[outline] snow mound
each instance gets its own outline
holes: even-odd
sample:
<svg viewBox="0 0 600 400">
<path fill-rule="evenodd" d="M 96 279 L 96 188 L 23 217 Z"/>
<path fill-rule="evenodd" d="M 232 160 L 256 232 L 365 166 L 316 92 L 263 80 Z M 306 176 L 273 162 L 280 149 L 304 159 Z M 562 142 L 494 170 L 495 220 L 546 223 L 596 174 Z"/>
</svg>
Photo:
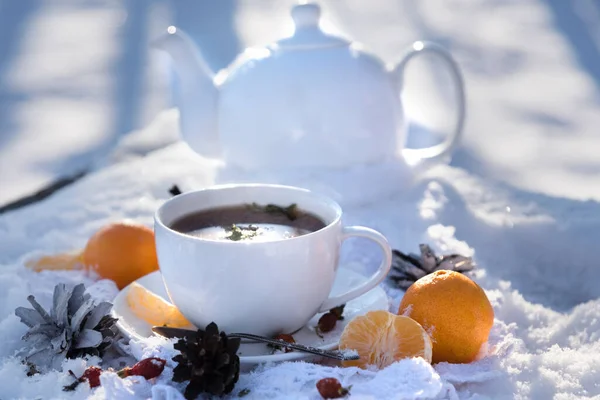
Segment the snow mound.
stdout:
<svg viewBox="0 0 600 400">
<path fill-rule="evenodd" d="M 362 190 L 360 179 L 340 197 L 345 210 L 345 223 L 366 225 L 385 233 L 394 248 L 415 252 L 419 243 L 429 243 L 439 253 L 455 252 L 474 256 L 480 266 L 472 276 L 486 291 L 494 307 L 496 318 L 485 358 L 467 365 L 438 364 L 433 367 L 419 360 L 403 360 L 379 372 L 349 369 L 299 362 L 260 366 L 250 373 L 243 374 L 232 396 L 242 389 L 250 389 L 249 399 L 280 398 L 317 398 L 315 382 L 322 377 L 335 376 L 345 385 L 352 385 L 353 399 L 446 399 L 491 397 L 503 399 L 592 398 L 600 395 L 597 373 L 600 368 L 600 290 L 591 283 L 598 281 L 599 272 L 591 268 L 594 247 L 592 241 L 572 242 L 589 234 L 599 214 L 596 202 L 579 203 L 581 213 L 564 220 L 564 211 L 574 206 L 571 201 L 541 197 L 535 200 L 497 184 L 485 183 L 461 169 L 440 166 L 417 178 L 410 189 L 403 190 L 401 183 L 384 180 L 385 165 L 361 171 L 363 177 L 381 176 L 381 189 L 389 188 L 387 195 L 367 203 L 344 201 Z M 82 385 L 73 393 L 62 393 L 69 369 L 82 369 L 100 360 L 68 360 L 62 371 L 27 377 L 24 368 L 14 356 L 25 328 L 14 314 L 15 307 L 26 305 L 26 296 L 31 293 L 45 306 L 49 305 L 53 286 L 59 282 L 84 282 L 95 296 L 106 300 L 115 296 L 116 288 L 108 281 L 95 281 L 79 272 L 46 272 L 35 274 L 23 268 L 24 260 L 41 254 L 80 248 L 95 230 L 110 221 L 127 218 L 151 225 L 154 210 L 170 196 L 168 190 L 176 183 L 184 192 L 222 182 L 222 163 L 196 156 L 181 142 L 162 150 L 109 167 L 89 176 L 40 203 L 0 216 L 0 341 L 0 398 L 34 397 L 163 399 L 180 397 L 181 385 L 171 384 L 173 347 L 171 341 L 156 337 L 130 344 L 125 348 L 133 358 L 159 356 L 169 360 L 166 370 L 154 385 L 133 377 L 123 380 L 112 374 L 103 375 L 101 388 L 91 391 Z M 377 248 L 358 240 L 345 243 L 343 261 L 348 267 L 367 274 L 377 266 Z M 403 293 L 384 282 L 383 286 L 391 298 L 391 311 L 396 310 Z M 583 250 L 569 259 L 562 253 L 573 245 Z M 347 180 L 357 171 L 339 171 L 339 180 Z M 271 177 L 256 175 L 256 181 L 268 181 Z"/>
</svg>

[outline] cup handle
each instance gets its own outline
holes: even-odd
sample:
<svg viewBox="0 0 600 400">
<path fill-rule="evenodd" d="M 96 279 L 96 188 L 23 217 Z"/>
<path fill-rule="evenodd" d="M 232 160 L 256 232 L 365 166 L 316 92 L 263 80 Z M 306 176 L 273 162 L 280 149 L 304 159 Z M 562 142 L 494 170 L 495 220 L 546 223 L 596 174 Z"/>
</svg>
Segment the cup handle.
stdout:
<svg viewBox="0 0 600 400">
<path fill-rule="evenodd" d="M 390 270 L 392 259 L 392 250 L 386 238 L 378 232 L 369 228 L 358 226 L 352 226 L 350 227 L 344 227 L 342 233 L 342 241 L 352 237 L 361 237 L 369 239 L 377 243 L 380 247 L 384 256 L 382 261 L 378 269 L 368 280 L 338 296 L 328 298 L 321 306 L 319 312 L 326 312 L 333 308 L 342 305 L 355 298 L 360 296 L 377 286 L 386 276 Z"/>
<path fill-rule="evenodd" d="M 394 69 L 393 72 L 394 77 L 399 80 L 399 88 L 402 92 L 403 85 L 404 69 L 409 61 L 419 55 L 429 53 L 436 54 L 446 65 L 454 83 L 455 101 L 457 112 L 456 123 L 454 128 L 446 140 L 440 144 L 421 149 L 413 149 L 407 148 L 403 149 L 403 154 L 407 159 L 418 160 L 439 160 L 450 154 L 459 142 L 462 136 L 466 112 L 466 105 L 464 81 L 460 69 L 458 65 L 450 53 L 443 47 L 435 43 L 424 41 L 416 41 L 411 47 Z"/>
</svg>

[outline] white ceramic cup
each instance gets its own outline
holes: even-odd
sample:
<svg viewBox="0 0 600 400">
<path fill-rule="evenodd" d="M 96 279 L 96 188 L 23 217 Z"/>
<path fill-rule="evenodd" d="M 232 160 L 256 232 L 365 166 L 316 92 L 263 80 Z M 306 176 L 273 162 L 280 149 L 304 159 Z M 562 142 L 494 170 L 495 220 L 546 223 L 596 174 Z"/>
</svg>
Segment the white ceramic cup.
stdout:
<svg viewBox="0 0 600 400">
<path fill-rule="evenodd" d="M 292 333 L 304 326 L 315 314 L 343 304 L 369 291 L 384 279 L 391 266 L 391 248 L 383 235 L 371 229 L 359 226 L 342 227 L 342 209 L 335 201 L 305 189 L 278 185 L 256 184 L 232 184 L 212 187 L 175 196 L 164 203 L 155 213 L 155 236 L 160 270 L 170 299 L 195 326 L 202 328 L 214 321 L 224 331 L 272 336 L 281 333 Z M 220 241 L 195 237 L 172 230 L 169 226 L 180 217 L 197 211 L 226 206 L 236 206 L 252 203 L 286 205 L 295 204 L 302 210 L 319 217 L 326 225 L 323 229 L 297 237 L 271 241 Z M 370 277 L 347 292 L 335 297 L 329 297 L 335 279 L 342 242 L 349 237 L 365 237 L 375 242 L 382 248 L 383 260 L 377 271 Z"/>
</svg>

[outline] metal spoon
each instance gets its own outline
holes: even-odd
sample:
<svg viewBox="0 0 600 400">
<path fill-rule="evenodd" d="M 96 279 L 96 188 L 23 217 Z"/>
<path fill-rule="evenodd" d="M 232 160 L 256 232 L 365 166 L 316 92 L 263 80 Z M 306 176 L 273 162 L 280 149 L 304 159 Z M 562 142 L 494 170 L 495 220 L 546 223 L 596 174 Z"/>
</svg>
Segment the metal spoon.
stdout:
<svg viewBox="0 0 600 400">
<path fill-rule="evenodd" d="M 320 349 L 296 343 L 290 343 L 282 340 L 265 337 L 257 335 L 242 333 L 233 333 L 227 335 L 228 337 L 246 339 L 269 344 L 277 346 L 286 347 L 303 352 L 309 353 L 329 358 L 343 361 L 356 360 L 360 358 L 357 354 L 349 354 L 336 350 L 332 351 Z M 157 326 L 153 326 L 152 331 L 162 336 L 169 338 L 195 338 L 197 330 Z"/>
</svg>

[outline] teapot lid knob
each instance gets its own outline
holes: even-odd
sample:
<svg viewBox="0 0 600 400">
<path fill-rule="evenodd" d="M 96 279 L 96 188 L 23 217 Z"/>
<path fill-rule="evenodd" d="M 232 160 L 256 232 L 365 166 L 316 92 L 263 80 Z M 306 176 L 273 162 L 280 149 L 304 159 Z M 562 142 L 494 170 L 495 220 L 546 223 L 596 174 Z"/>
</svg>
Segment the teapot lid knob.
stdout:
<svg viewBox="0 0 600 400">
<path fill-rule="evenodd" d="M 314 3 L 307 3 L 294 6 L 291 11 L 291 15 L 294 22 L 296 28 L 307 27 L 313 27 L 318 26 L 321 13 L 321 9 L 319 5 Z"/>
<path fill-rule="evenodd" d="M 350 42 L 344 38 L 332 35 L 322 31 L 319 25 L 321 13 L 321 8 L 318 4 L 312 3 L 301 3 L 293 7 L 291 11 L 291 16 L 295 25 L 295 31 L 293 35 L 277 42 L 276 47 L 280 49 L 291 50 L 307 50 L 321 48 L 344 46 L 348 46 Z"/>
</svg>

